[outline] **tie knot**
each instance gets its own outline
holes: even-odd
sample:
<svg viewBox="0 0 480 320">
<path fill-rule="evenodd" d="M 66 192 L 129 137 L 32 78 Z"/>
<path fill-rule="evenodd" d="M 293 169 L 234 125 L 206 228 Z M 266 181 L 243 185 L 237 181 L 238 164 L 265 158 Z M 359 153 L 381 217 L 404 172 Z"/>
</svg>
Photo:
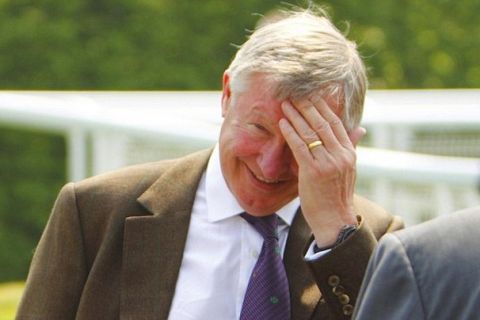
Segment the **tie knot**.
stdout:
<svg viewBox="0 0 480 320">
<path fill-rule="evenodd" d="M 241 214 L 242 219 L 243 218 L 255 228 L 257 232 L 261 234 L 264 239 L 269 238 L 274 238 L 278 240 L 277 228 L 278 222 L 277 215 L 273 214 L 266 216 L 259 217 L 253 216 L 245 212 Z"/>
</svg>

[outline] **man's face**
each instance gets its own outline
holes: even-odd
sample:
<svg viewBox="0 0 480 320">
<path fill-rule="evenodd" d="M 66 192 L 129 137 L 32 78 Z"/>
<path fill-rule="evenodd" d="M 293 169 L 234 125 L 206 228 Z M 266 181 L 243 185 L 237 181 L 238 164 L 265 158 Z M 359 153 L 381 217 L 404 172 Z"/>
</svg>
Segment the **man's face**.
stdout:
<svg viewBox="0 0 480 320">
<path fill-rule="evenodd" d="M 248 213 L 258 216 L 272 214 L 296 197 L 298 192 L 297 166 L 290 150 L 279 129 L 278 122 L 283 116 L 281 108 L 281 101 L 275 99 L 270 83 L 260 74 L 250 76 L 244 91 L 233 96 L 230 90 L 228 74 L 224 78 L 224 85 L 222 103 L 222 113 L 224 120 L 221 130 L 219 142 L 221 164 L 223 175 L 230 190 L 240 204 Z"/>
</svg>

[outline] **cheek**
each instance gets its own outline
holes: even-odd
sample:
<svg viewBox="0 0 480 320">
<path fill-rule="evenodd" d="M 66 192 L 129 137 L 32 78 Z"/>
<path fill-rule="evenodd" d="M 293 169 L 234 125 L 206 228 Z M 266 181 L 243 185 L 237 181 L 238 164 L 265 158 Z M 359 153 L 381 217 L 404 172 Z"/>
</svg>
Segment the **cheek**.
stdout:
<svg viewBox="0 0 480 320">
<path fill-rule="evenodd" d="M 293 158 L 292 157 L 292 161 L 290 165 L 290 170 L 293 175 L 297 177 L 298 177 L 298 165 L 295 159 Z"/>
<path fill-rule="evenodd" d="M 254 139 L 248 134 L 244 132 L 240 132 L 236 137 L 232 143 L 231 147 L 235 154 L 240 157 L 246 157 L 258 154 L 260 151 L 262 146 L 262 142 L 258 139 Z"/>
</svg>

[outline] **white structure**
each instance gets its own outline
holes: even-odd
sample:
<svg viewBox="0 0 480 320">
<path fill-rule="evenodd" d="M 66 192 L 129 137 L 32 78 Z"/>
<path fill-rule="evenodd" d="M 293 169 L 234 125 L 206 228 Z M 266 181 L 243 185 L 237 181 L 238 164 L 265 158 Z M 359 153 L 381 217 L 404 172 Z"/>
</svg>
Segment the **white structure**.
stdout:
<svg viewBox="0 0 480 320">
<path fill-rule="evenodd" d="M 412 224 L 439 214 L 447 213 L 459 208 L 480 203 L 478 189 L 480 176 L 480 90 L 430 90 L 376 91 L 369 91 L 363 122 L 369 133 L 363 147 L 358 149 L 358 185 L 360 192 L 380 203 L 393 212 L 404 215 L 408 223 Z M 221 121 L 219 92 L 54 92 L 0 91 L 0 122 L 65 134 L 68 142 L 68 179 L 75 181 L 88 176 L 135 163 L 174 157 L 213 145 L 217 138 Z"/>
</svg>

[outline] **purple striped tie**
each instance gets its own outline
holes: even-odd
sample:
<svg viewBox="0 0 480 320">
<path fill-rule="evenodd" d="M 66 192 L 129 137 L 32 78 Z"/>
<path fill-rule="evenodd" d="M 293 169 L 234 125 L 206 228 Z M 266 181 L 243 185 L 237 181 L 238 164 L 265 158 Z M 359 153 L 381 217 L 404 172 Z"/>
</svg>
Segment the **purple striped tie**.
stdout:
<svg viewBox="0 0 480 320">
<path fill-rule="evenodd" d="M 275 214 L 263 217 L 255 217 L 243 212 L 241 216 L 248 222 L 261 234 L 264 239 L 262 249 L 251 275 L 247 288 L 239 320 L 286 320 L 290 319 L 290 298 L 288 282 L 283 262 L 281 256 L 281 250 L 278 243 L 277 224 L 277 215 Z"/>
</svg>

